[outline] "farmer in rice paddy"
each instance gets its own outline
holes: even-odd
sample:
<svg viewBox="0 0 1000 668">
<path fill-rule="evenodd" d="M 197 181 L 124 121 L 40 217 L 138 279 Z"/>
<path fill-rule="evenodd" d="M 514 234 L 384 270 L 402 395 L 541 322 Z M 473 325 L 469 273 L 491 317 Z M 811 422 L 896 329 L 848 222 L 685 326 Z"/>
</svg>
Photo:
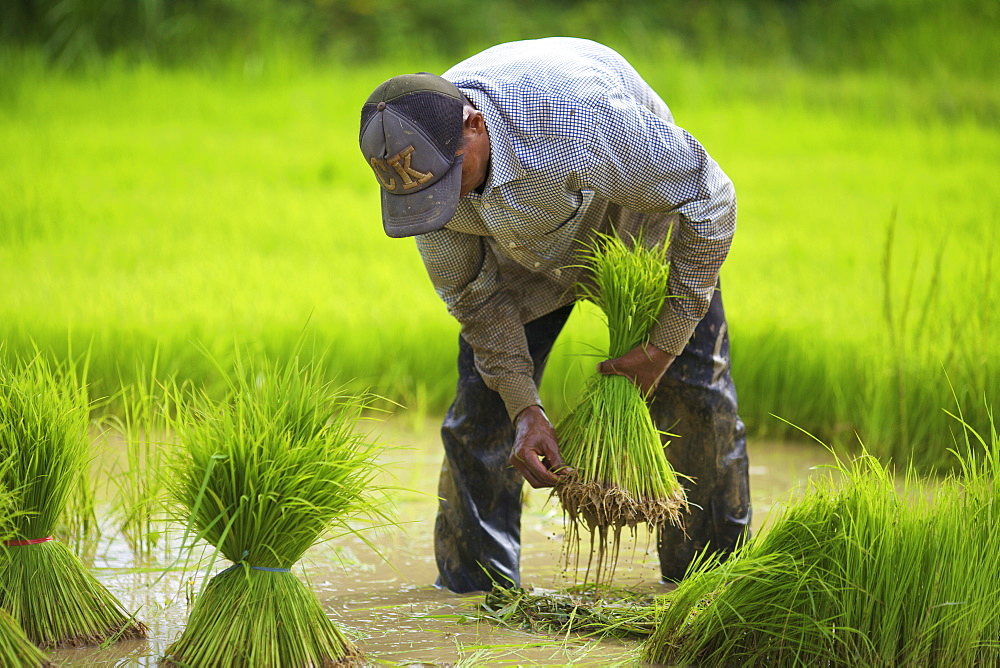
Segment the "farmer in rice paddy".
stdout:
<svg viewBox="0 0 1000 668">
<path fill-rule="evenodd" d="M 378 86 L 362 107 L 360 146 L 380 185 L 384 230 L 391 237 L 414 237 L 434 287 L 460 325 L 457 393 L 441 427 L 445 454 L 439 482 L 440 503 L 434 534 L 440 585 L 458 593 L 489 590 L 493 583 L 519 585 L 521 491 L 524 479 L 534 488 L 552 487 L 565 472 L 554 432 L 537 393 L 546 359 L 577 298 L 575 287 L 584 275 L 578 252 L 600 232 L 661 244 L 671 232 L 669 295 L 646 344 L 598 366 L 600 373 L 626 375 L 649 394 L 650 411 L 658 428 L 677 434 L 666 451 L 676 471 L 694 479 L 686 484 L 690 510 L 684 518 L 685 532 L 674 526 L 660 526 L 657 541 L 663 579 L 679 581 L 694 555 L 706 547 L 725 556 L 748 535 L 751 515 L 745 437 L 730 373 L 729 344 L 718 278 L 736 226 L 736 200 L 732 182 L 692 136 L 674 124 L 670 110 L 627 61 L 606 46 L 582 39 L 548 38 L 497 45 L 456 65 L 440 76 L 424 73 L 394 77 Z"/>
</svg>

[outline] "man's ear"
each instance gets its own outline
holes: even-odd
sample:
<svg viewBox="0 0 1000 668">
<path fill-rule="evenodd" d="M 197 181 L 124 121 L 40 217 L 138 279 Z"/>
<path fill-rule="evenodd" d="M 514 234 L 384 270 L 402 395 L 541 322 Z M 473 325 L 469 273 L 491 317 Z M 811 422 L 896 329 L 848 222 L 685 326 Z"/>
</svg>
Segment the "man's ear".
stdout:
<svg viewBox="0 0 1000 668">
<path fill-rule="evenodd" d="M 482 112 L 468 105 L 464 108 L 463 117 L 463 127 L 468 130 L 471 130 L 477 133 L 482 132 L 485 127 L 485 122 Z"/>
</svg>

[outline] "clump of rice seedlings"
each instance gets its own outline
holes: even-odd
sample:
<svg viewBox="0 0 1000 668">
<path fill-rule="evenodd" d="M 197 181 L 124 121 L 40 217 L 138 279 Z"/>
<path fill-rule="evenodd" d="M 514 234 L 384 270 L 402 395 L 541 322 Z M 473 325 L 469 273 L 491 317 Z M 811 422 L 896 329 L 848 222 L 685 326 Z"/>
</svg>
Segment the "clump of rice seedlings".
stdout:
<svg viewBox="0 0 1000 668">
<path fill-rule="evenodd" d="M 68 498 L 66 508 L 54 530 L 54 536 L 65 542 L 82 561 L 89 564 L 93 562 L 102 534 L 97 516 L 95 491 L 91 474 L 101 475 L 94 471 L 88 471 L 78 477 L 78 482 Z"/>
<path fill-rule="evenodd" d="M 51 665 L 47 660 L 45 655 L 28 639 L 20 625 L 4 610 L 0 608 L 0 665 L 12 667 L 23 667 L 46 666 Z M 13 495 L 0 488 L 0 540 L 9 540 L 13 538 L 11 521 L 16 513 Z M 11 464 L 5 460 L 0 466 L 0 471 L 4 470 Z"/>
<path fill-rule="evenodd" d="M 379 513 L 369 487 L 377 468 L 373 461 L 376 446 L 355 430 L 357 421 L 369 398 L 339 392 L 322 379 L 319 366 L 293 359 L 284 365 L 247 361 L 237 354 L 228 398 L 215 402 L 202 392 L 189 392 L 178 404 L 176 429 L 180 445 L 177 457 L 170 462 L 169 493 L 179 505 L 192 533 L 213 546 L 234 565 L 214 576 L 195 599 L 184 633 L 166 650 L 163 665 L 228 667 L 247 666 L 324 666 L 357 660 L 359 652 L 325 612 L 314 593 L 290 571 L 307 550 L 335 528 L 352 531 L 347 521 Z"/>
<path fill-rule="evenodd" d="M 804 497 L 786 510 L 782 517 L 766 532 L 752 540 L 723 564 L 705 563 L 695 566 L 674 592 L 664 597 L 655 632 L 645 646 L 644 661 L 677 665 L 745 665 L 794 666 L 913 665 L 928 666 L 997 665 L 1000 661 L 1000 608 L 1000 492 L 995 484 L 1000 470 L 1000 445 L 994 428 L 991 442 L 980 438 L 978 445 L 959 457 L 963 474 L 943 480 L 919 480 L 910 471 L 899 488 L 888 470 L 867 453 L 850 463 L 838 462 L 828 475 L 813 481 Z"/>
<path fill-rule="evenodd" d="M 0 366 L 0 459 L 10 462 L 0 476 L 0 485 L 12 492 L 17 513 L 11 518 L 14 537 L 0 547 L 0 605 L 21 625 L 29 639 L 43 648 L 83 646 L 116 639 L 146 637 L 146 627 L 124 611 L 121 604 L 83 565 L 66 544 L 52 536 L 69 499 L 79 483 L 79 476 L 87 474 L 89 459 L 88 400 L 73 363 L 54 367 L 39 355 L 29 361 Z"/>
<path fill-rule="evenodd" d="M 655 628 L 656 605 L 654 596 L 602 585 L 586 585 L 556 592 L 542 592 L 496 586 L 484 597 L 477 618 L 509 628 L 544 634 L 563 634 L 574 633 L 591 637 L 646 638 Z"/>
<path fill-rule="evenodd" d="M 11 668 L 25 668 L 52 665 L 47 659 L 45 654 L 28 639 L 20 625 L 4 610 L 0 608 L 0 665 Z"/>
<path fill-rule="evenodd" d="M 92 456 L 88 454 L 88 464 L 85 470 L 77 477 L 77 481 L 69 495 L 65 507 L 53 531 L 55 538 L 64 542 L 85 565 L 92 564 L 100 542 L 102 534 L 96 511 L 96 493 L 94 480 L 101 477 L 100 465 L 96 463 Z M 88 434 L 88 443 L 93 441 Z"/>
<path fill-rule="evenodd" d="M 686 494 L 664 453 L 663 434 L 653 422 L 641 391 L 625 376 L 597 374 L 589 379 L 579 405 L 556 426 L 561 453 L 566 464 L 575 470 L 573 475 L 564 477 L 555 489 L 570 526 L 570 553 L 578 543 L 580 526 L 591 532 L 591 560 L 597 543 L 597 579 L 614 574 L 621 530 L 645 522 L 650 530 L 667 523 L 679 525 L 682 511 L 686 509 Z M 614 236 L 602 235 L 582 256 L 591 273 L 581 288 L 587 297 L 602 309 L 610 332 L 607 358 L 617 358 L 646 341 L 666 299 L 669 277 L 667 243 L 649 248 L 639 238 L 628 244 Z M 612 558 L 604 560 L 609 547 Z"/>
</svg>

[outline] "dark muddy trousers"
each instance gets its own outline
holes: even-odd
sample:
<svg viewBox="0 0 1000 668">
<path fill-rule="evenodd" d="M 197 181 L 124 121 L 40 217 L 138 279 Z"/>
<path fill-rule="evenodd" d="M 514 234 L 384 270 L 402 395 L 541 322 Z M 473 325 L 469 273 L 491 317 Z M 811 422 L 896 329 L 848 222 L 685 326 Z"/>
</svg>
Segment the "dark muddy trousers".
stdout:
<svg viewBox="0 0 1000 668">
<path fill-rule="evenodd" d="M 652 398 L 650 409 L 657 427 L 676 435 L 665 450 L 675 470 L 695 479 L 686 483 L 691 512 L 684 517 L 685 533 L 675 527 L 661 527 L 657 536 L 662 578 L 669 581 L 681 580 L 693 556 L 707 546 L 724 557 L 749 535 L 751 513 L 744 425 L 738 416 L 735 389 L 730 375 L 728 334 L 720 291 L 716 291 L 707 314 L 697 327 L 691 341 L 667 371 Z M 487 387 L 475 367 L 472 349 L 460 336 L 457 393 L 441 427 L 445 456 L 439 480 L 440 503 L 435 528 L 435 548 L 439 575 L 438 584 L 458 593 L 489 590 L 493 583 L 519 587 L 520 528 L 522 477 L 508 462 L 515 431 L 499 395 Z M 539 384 L 549 354 L 573 307 L 569 305 L 524 325 L 535 368 L 535 383 Z"/>
</svg>

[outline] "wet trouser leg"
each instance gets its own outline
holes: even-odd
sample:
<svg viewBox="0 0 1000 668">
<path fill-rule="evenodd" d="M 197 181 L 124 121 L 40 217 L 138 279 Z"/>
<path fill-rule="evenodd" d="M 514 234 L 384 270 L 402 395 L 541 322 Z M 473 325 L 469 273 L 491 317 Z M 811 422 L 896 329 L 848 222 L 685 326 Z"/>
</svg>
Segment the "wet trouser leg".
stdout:
<svg viewBox="0 0 1000 668">
<path fill-rule="evenodd" d="M 487 387 L 475 367 L 472 347 L 459 336 L 458 379 L 456 396 L 444 419 L 441 431 L 445 454 L 439 480 L 439 507 L 435 527 L 435 551 L 439 573 L 437 584 L 458 593 L 490 590 L 494 581 L 505 586 L 519 586 L 520 529 L 522 477 L 508 462 L 515 432 L 500 395 Z M 534 364 L 534 381 L 539 384 L 551 348 L 572 310 L 572 304 L 524 325 L 528 345 Z"/>
<path fill-rule="evenodd" d="M 671 439 L 666 451 L 669 460 L 677 471 L 693 478 L 693 482 L 684 481 L 691 509 L 684 519 L 685 531 L 671 526 L 660 527 L 658 538 L 658 549 L 663 580 L 676 581 L 682 579 L 693 557 L 707 546 L 724 559 L 742 541 L 749 537 L 751 516 L 747 458 L 744 426 L 737 413 L 736 391 L 730 374 L 729 340 L 720 290 L 716 290 L 707 314 L 697 326 L 691 341 L 668 369 L 655 392 L 651 405 L 651 413 L 658 428 L 679 436 Z"/>
</svg>

